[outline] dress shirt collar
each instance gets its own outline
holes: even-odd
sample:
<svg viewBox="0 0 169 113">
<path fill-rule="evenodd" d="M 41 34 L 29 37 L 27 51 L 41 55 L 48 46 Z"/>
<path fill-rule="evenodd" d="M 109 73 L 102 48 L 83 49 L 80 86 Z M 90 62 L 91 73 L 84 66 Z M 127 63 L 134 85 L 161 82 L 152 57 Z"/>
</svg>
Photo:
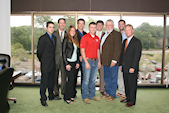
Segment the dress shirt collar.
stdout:
<svg viewBox="0 0 169 113">
<path fill-rule="evenodd" d="M 113 30 L 109 31 L 106 31 L 105 34 L 110 34 Z"/>
<path fill-rule="evenodd" d="M 46 32 L 49 36 L 51 39 L 53 36 L 54 35 L 50 35 L 50 34 Z"/>
<path fill-rule="evenodd" d="M 84 35 L 84 30 L 82 34 L 77 28 L 77 30 L 82 38 Z"/>
<path fill-rule="evenodd" d="M 59 34 L 61 37 L 61 32 L 62 32 L 63 37 L 65 32 L 66 31 L 60 31 L 60 30 L 59 28 Z"/>
<path fill-rule="evenodd" d="M 128 44 L 129 44 L 134 35 L 130 36 L 132 37 L 127 38 Z"/>
</svg>

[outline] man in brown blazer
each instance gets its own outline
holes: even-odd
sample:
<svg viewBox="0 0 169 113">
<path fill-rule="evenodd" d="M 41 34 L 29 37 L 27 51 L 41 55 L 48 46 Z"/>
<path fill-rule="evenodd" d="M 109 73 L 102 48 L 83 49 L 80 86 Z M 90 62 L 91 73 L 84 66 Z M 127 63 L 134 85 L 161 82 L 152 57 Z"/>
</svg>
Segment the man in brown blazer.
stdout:
<svg viewBox="0 0 169 113">
<path fill-rule="evenodd" d="M 100 82 L 100 86 L 99 84 L 100 88 L 99 90 L 102 95 L 106 94 L 105 93 L 105 88 L 104 75 L 104 67 L 102 64 L 100 70 L 99 68 Z M 104 25 L 104 22 L 102 20 L 98 20 L 96 23 L 97 27 L 96 25 L 97 29 L 96 34 L 99 38 L 101 43 L 101 38 L 103 37 L 104 33 L 102 30 Z"/>
<path fill-rule="evenodd" d="M 66 31 L 63 29 L 65 29 L 66 21 L 64 18 L 60 18 L 58 21 L 58 23 L 59 29 L 55 31 L 54 31 L 53 35 L 56 36 L 57 41 L 55 53 L 56 70 L 55 79 L 54 90 L 55 94 L 59 101 L 61 98 L 59 96 L 59 88 L 58 81 L 59 73 L 59 69 L 61 72 L 61 94 L 64 95 L 66 84 L 66 71 L 63 63 L 62 52 L 62 44 L 64 37 L 68 36 L 67 35 Z"/>
<path fill-rule="evenodd" d="M 118 32 L 114 30 L 114 24 L 113 20 L 110 19 L 106 21 L 106 31 L 103 37 L 102 38 L 100 46 L 100 52 L 102 55 L 102 59 L 101 57 L 102 64 L 104 67 L 104 74 L 105 88 L 106 94 L 100 97 L 103 99 L 107 99 L 108 102 L 113 101 L 116 97 L 117 83 L 118 73 L 119 63 L 121 52 L 122 44 L 121 40 L 122 38 L 121 33 Z"/>
</svg>

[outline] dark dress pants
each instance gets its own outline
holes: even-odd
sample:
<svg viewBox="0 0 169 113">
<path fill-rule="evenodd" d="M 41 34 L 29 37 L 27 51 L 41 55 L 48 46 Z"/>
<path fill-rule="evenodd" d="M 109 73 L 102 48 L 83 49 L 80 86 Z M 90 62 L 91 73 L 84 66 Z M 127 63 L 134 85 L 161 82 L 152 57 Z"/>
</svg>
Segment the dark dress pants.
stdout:
<svg viewBox="0 0 169 113">
<path fill-rule="evenodd" d="M 46 94 L 46 88 L 48 88 L 48 92 L 49 94 L 48 98 L 52 98 L 50 99 L 54 98 L 53 90 L 54 86 L 55 71 L 55 67 L 54 66 L 52 70 L 48 72 L 48 70 L 45 70 L 41 69 L 41 74 L 42 72 L 41 78 L 40 89 L 40 93 L 41 99 L 39 100 L 44 101 L 48 100 L 47 99 Z"/>
<path fill-rule="evenodd" d="M 66 74 L 67 78 L 66 81 L 67 79 L 66 83 L 66 87 L 64 96 L 64 100 L 70 100 L 70 99 L 75 97 L 76 95 L 76 84 L 75 86 L 76 82 L 77 74 L 78 71 L 75 66 L 76 66 L 76 63 L 74 62 L 69 62 L 69 63 L 71 66 L 72 67 L 70 71 L 67 71 L 66 69 Z"/>
<path fill-rule="evenodd" d="M 136 73 L 123 73 L 124 81 L 125 88 L 125 92 L 127 99 L 127 101 L 131 103 L 131 104 L 135 104 L 136 103 L 136 99 L 137 85 L 137 78 L 138 72 L 134 72 Z"/>
</svg>

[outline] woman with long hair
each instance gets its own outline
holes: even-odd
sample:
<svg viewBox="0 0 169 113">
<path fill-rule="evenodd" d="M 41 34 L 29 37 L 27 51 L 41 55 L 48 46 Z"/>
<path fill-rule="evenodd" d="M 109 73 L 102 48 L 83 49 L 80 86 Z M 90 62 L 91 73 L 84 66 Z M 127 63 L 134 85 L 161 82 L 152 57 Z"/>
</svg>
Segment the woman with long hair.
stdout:
<svg viewBox="0 0 169 113">
<path fill-rule="evenodd" d="M 76 32 L 76 28 L 74 26 L 70 26 L 67 33 L 67 38 L 66 36 L 63 42 L 63 48 L 62 50 L 64 62 L 66 70 L 66 77 L 67 75 L 66 83 L 66 87 L 64 96 L 64 100 L 67 104 L 71 104 L 77 100 L 75 100 L 76 92 L 76 86 L 77 76 L 79 65 L 79 54 L 78 47 L 79 49 L 79 44 Z"/>
</svg>

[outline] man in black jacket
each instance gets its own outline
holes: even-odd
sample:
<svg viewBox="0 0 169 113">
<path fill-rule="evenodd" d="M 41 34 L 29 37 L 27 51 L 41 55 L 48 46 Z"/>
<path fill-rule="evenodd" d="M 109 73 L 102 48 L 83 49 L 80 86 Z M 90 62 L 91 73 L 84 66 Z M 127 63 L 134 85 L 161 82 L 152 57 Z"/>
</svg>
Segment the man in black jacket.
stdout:
<svg viewBox="0 0 169 113">
<path fill-rule="evenodd" d="M 124 40 L 122 50 L 120 62 L 120 69 L 122 70 L 124 79 L 125 89 L 125 93 L 127 98 L 124 100 L 123 100 L 119 102 L 126 103 L 128 103 L 124 106 L 128 107 L 132 107 L 131 106 L 135 105 L 136 101 L 137 83 L 137 79 L 139 68 L 139 61 L 141 56 L 142 50 L 142 45 L 139 39 L 137 39 L 134 35 L 134 30 L 132 25 L 129 24 L 125 26 L 125 31 L 127 38 L 128 39 Z"/>
<path fill-rule="evenodd" d="M 85 20 L 81 18 L 77 20 L 77 24 L 78 28 L 76 32 L 77 32 L 77 35 L 79 42 L 80 45 L 80 41 L 82 37 L 86 34 L 88 34 L 84 31 L 83 31 L 85 24 Z M 79 56 L 80 63 L 81 77 L 81 86 L 82 84 L 83 78 L 82 65 L 82 58 L 81 53 Z M 79 48 L 79 53 L 80 53 L 80 49 Z"/>
<path fill-rule="evenodd" d="M 37 56 L 39 60 L 41 63 L 41 77 L 40 90 L 40 94 L 41 98 L 40 98 L 42 106 L 48 106 L 48 104 L 46 102 L 47 99 L 46 94 L 46 88 L 48 88 L 49 97 L 48 95 L 49 100 L 56 100 L 53 93 L 54 86 L 55 70 L 55 53 L 56 37 L 51 34 L 54 32 L 54 23 L 50 21 L 48 23 L 47 21 L 46 30 L 47 32 L 39 38 L 37 49 Z"/>
</svg>

